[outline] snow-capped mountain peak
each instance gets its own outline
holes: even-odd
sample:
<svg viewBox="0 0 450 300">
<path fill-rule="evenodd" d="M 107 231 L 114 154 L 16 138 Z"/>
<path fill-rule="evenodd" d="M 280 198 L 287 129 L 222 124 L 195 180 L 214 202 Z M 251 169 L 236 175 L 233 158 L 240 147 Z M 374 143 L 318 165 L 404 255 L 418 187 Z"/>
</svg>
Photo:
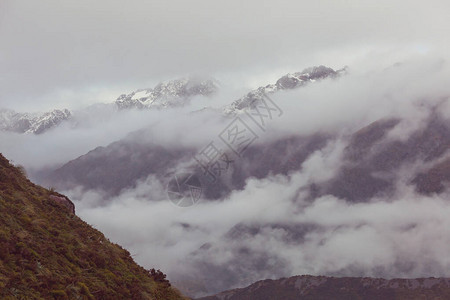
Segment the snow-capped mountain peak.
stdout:
<svg viewBox="0 0 450 300">
<path fill-rule="evenodd" d="M 269 84 L 251 91 L 247 94 L 229 105 L 225 106 L 224 110 L 225 114 L 232 115 L 241 112 L 247 108 L 252 107 L 263 99 L 264 95 L 271 94 L 281 90 L 294 89 L 319 80 L 327 78 L 333 78 L 338 76 L 345 72 L 346 68 L 335 71 L 331 68 L 321 65 L 304 69 L 303 71 L 294 73 L 289 73 L 280 78 L 275 84 Z"/>
<path fill-rule="evenodd" d="M 39 134 L 53 127 L 58 125 L 62 122 L 69 119 L 73 116 L 70 111 L 66 109 L 61 110 L 57 109 L 48 112 L 42 113 L 19 113 L 12 110 L 4 109 L 0 109 L 0 130 L 9 131 L 20 133 L 30 133 Z"/>
<path fill-rule="evenodd" d="M 153 88 L 139 89 L 128 94 L 123 94 L 111 105 L 120 110 L 127 109 L 160 109 L 185 106 L 193 97 L 200 96 L 210 96 L 217 92 L 219 88 L 219 82 L 213 79 L 186 78 L 174 79 L 176 80 L 165 81 L 158 84 Z M 227 115 L 231 115 L 243 112 L 247 108 L 253 107 L 263 99 L 264 95 L 275 93 L 282 90 L 294 89 L 322 79 L 336 77 L 345 72 L 346 69 L 336 70 L 323 66 L 319 66 L 306 69 L 300 72 L 292 73 L 287 74 L 280 78 L 273 84 L 269 84 L 251 91 L 239 99 L 221 109 L 216 110 Z M 20 113 L 10 110 L 4 109 L 0 109 L 0 131 L 9 131 L 21 133 L 29 133 L 40 134 L 51 128 L 57 126 L 64 121 L 71 120 L 75 120 L 78 112 L 74 112 L 75 117 L 70 110 L 65 109 L 61 110 L 57 109 L 43 113 Z M 211 110 L 213 106 L 208 106 L 201 110 Z"/>
<path fill-rule="evenodd" d="M 116 100 L 116 104 L 120 109 L 139 108 L 137 109 L 150 108 L 157 108 L 176 107 L 185 105 L 189 101 L 191 97 L 198 96 L 209 96 L 213 94 L 217 91 L 218 87 L 217 81 L 210 79 L 203 80 L 188 78 L 182 78 L 174 80 L 159 83 L 154 88 L 142 89 L 137 90 L 129 94 L 123 94 Z"/>
</svg>

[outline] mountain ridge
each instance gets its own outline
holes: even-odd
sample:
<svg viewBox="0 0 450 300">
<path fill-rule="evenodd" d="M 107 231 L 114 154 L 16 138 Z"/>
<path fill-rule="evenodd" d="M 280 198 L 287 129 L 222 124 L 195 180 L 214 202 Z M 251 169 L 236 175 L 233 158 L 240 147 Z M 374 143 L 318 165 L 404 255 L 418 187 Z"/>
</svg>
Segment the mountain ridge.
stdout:
<svg viewBox="0 0 450 300">
<path fill-rule="evenodd" d="M 160 82 L 153 88 L 138 89 L 128 94 L 121 94 L 112 104 L 119 110 L 140 109 L 159 109 L 179 107 L 186 105 L 193 97 L 200 96 L 210 97 L 219 91 L 220 83 L 212 78 L 204 78 L 186 77 Z M 275 84 L 269 84 L 252 91 L 230 104 L 218 110 L 226 115 L 242 112 L 244 108 L 248 108 L 254 104 L 256 100 L 261 100 L 264 94 L 270 94 L 280 90 L 294 89 L 305 85 L 328 77 L 334 78 L 346 72 L 346 68 L 341 69 L 336 71 L 330 68 L 321 65 L 307 68 L 300 72 L 289 73 L 279 78 Z M 41 134 L 49 130 L 58 126 L 65 121 L 70 121 L 74 119 L 76 112 L 65 109 L 57 109 L 42 113 L 19 113 L 9 109 L 0 109 L 0 131 L 7 131 L 19 133 L 24 133 Z"/>
<path fill-rule="evenodd" d="M 443 299 L 450 297 L 450 278 L 433 278 L 401 279 L 389 279 L 362 277 L 334 277 L 302 275 L 274 280 L 268 279 L 256 282 L 246 287 L 225 291 L 215 295 L 195 299 L 197 300 L 289 300 L 306 299 L 317 300 L 334 299 L 338 300 L 351 299 L 356 299 L 375 300 L 382 299 L 386 300 Z"/>
<path fill-rule="evenodd" d="M 216 80 L 212 79 L 206 79 L 204 80 L 192 78 L 182 78 L 159 83 L 153 88 L 139 89 L 127 95 L 123 94 L 116 99 L 115 103 L 119 109 L 129 109 L 133 108 L 142 109 L 160 109 L 170 107 L 176 107 L 185 105 L 190 98 L 196 96 L 210 96 L 217 92 L 218 88 L 218 84 Z"/>
<path fill-rule="evenodd" d="M 2 109 L 0 111 L 0 131 L 9 131 L 19 133 L 27 133 L 40 134 L 52 128 L 57 126 L 63 122 L 70 119 L 72 117 L 72 113 L 67 109 L 60 110 L 58 109 L 42 113 L 19 113 L 12 110 Z"/>
<path fill-rule="evenodd" d="M 347 69 L 344 68 L 337 70 L 321 65 L 307 68 L 302 71 L 293 73 L 288 73 L 277 80 L 276 83 L 260 87 L 249 92 L 244 96 L 234 101 L 230 104 L 224 107 L 224 114 L 235 114 L 246 109 L 255 107 L 264 97 L 282 90 L 289 90 L 298 88 L 314 82 L 328 78 L 335 78 L 345 73 Z"/>
</svg>

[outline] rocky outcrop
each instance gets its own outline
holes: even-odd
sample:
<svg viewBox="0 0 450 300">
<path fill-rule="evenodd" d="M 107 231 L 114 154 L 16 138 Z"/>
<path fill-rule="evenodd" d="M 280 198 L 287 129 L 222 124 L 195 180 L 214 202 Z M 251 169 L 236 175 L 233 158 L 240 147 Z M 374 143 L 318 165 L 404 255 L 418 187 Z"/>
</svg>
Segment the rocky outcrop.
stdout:
<svg viewBox="0 0 450 300">
<path fill-rule="evenodd" d="M 66 197 L 64 196 L 49 195 L 49 200 L 68 209 L 69 210 L 71 214 L 75 214 L 75 206 L 73 202 Z"/>
</svg>

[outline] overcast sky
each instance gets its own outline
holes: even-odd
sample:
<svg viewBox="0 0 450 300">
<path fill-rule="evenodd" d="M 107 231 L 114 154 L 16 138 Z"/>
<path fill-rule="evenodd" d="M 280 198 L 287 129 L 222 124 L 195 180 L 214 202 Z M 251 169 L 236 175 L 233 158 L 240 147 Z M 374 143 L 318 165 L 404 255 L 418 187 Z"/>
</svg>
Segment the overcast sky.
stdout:
<svg viewBox="0 0 450 300">
<path fill-rule="evenodd" d="M 307 137 L 323 132 L 336 136 L 331 144 L 310 155 L 300 170 L 285 176 L 270 175 L 261 179 L 248 178 L 243 190 L 235 191 L 220 201 L 200 203 L 191 209 L 180 210 L 166 199 L 166 184 L 154 177 L 143 178 L 101 207 L 104 195 L 102 190 L 86 190 L 81 186 L 65 192 L 77 204 L 77 214 L 136 255 L 135 259 L 146 267 L 158 267 L 172 276 L 196 276 L 198 271 L 211 284 L 228 269 L 241 270 L 248 282 L 269 277 L 303 274 L 335 274 L 375 276 L 450 276 L 450 239 L 448 235 L 450 206 L 445 200 L 449 193 L 427 197 L 417 194 L 401 180 L 409 180 L 400 168 L 393 197 L 366 199 L 368 203 L 353 205 L 329 195 L 313 199 L 302 191 L 309 190 L 311 182 L 323 182 L 341 169 L 341 152 L 347 145 L 343 137 L 383 117 L 397 117 L 403 120 L 389 138 L 404 138 L 425 124 L 432 107 L 448 118 L 450 110 L 449 101 L 442 103 L 450 95 L 448 54 L 450 49 L 450 1 L 330 0 L 307 1 L 267 0 L 118 1 L 114 0 L 41 1 L 0 0 L 0 106 L 23 111 L 40 111 L 55 108 L 77 109 L 96 102 L 112 102 L 122 93 L 153 86 L 160 81 L 191 75 L 213 76 L 226 85 L 211 101 L 229 103 L 235 99 L 235 89 L 248 89 L 273 82 L 286 73 L 321 64 L 338 69 L 348 64 L 350 72 L 337 80 L 325 80 L 295 90 L 273 94 L 285 113 L 261 139 L 261 148 L 272 139 L 300 135 Z M 177 146 L 202 148 L 224 128 L 224 121 L 213 112 L 189 114 L 194 106 L 158 111 L 139 111 L 115 112 L 101 106 L 74 117 L 77 127 L 68 122 L 41 135 L 0 133 L 0 149 L 5 156 L 33 171 L 55 168 L 96 148 L 121 139 L 128 133 L 146 127 L 150 129 L 137 136 L 140 142 L 161 145 L 170 149 Z M 285 242 L 282 231 L 269 228 L 256 235 L 231 243 L 226 234 L 238 224 L 262 225 L 271 223 L 310 224 L 319 229 L 307 241 Z M 254 261 L 238 255 L 241 246 L 287 264 L 258 271 L 250 264 Z M 205 263 L 219 266 L 215 271 L 200 269 Z M 390 68 L 395 62 L 410 62 Z M 225 285 L 213 287 L 218 290 L 231 287 Z M 245 157 L 236 162 L 245 166 Z M 308 209 L 299 211 L 297 203 Z M 208 100 L 202 99 L 192 101 L 197 104 Z M 212 247 L 205 250 L 205 243 L 211 243 Z"/>
<path fill-rule="evenodd" d="M 243 86 L 253 86 L 263 84 L 288 72 L 298 71 L 311 65 L 324 64 L 337 68 L 346 65 L 357 65 L 359 60 L 372 56 L 376 62 L 382 56 L 393 61 L 408 54 L 435 51 L 446 53 L 449 44 L 442 38 L 447 36 L 450 26 L 448 15 L 450 5 L 449 1 L 378 1 L 352 0 L 290 1 L 286 0 L 212 1 L 201 0 L 187 1 L 122 1 L 100 0 L 54 1 L 46 0 L 36 1 L 0 0 L 0 106 L 21 110 L 43 110 L 52 107 L 78 108 L 90 103 L 112 101 L 122 93 L 127 93 L 136 88 L 150 87 L 159 81 L 194 74 L 215 76 L 220 80 Z"/>
</svg>

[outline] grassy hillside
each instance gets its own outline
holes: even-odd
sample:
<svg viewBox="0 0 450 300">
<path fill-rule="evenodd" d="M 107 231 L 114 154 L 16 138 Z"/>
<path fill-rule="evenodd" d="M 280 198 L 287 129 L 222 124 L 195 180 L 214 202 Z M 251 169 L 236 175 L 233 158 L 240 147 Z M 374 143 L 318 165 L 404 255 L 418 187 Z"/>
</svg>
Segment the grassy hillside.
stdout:
<svg viewBox="0 0 450 300">
<path fill-rule="evenodd" d="M 128 252 L 119 246 L 108 241 L 103 234 L 90 226 L 75 215 L 66 203 L 60 203 L 54 199 L 71 202 L 63 196 L 31 183 L 26 177 L 23 170 L 12 165 L 0 153 L 0 299 L 183 299 L 165 278 L 164 274 L 153 270 L 149 272 L 135 263 Z"/>
</svg>

